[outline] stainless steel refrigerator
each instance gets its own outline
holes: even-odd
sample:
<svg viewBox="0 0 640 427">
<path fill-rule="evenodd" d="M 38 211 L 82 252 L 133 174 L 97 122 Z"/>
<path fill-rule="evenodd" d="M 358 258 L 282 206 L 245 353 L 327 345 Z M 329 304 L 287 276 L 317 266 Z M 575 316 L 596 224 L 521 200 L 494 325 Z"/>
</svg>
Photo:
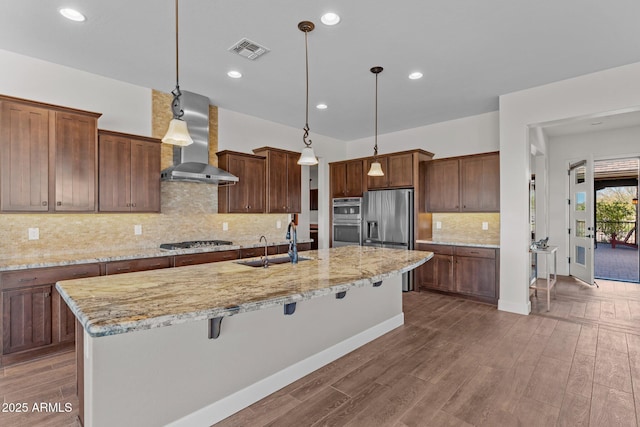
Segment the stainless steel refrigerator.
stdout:
<svg viewBox="0 0 640 427">
<path fill-rule="evenodd" d="M 388 190 L 368 191 L 364 193 L 362 206 L 363 216 L 363 245 L 399 249 L 413 249 L 414 220 L 413 216 L 414 208 L 414 189 L 400 189 L 398 190 Z M 408 273 L 403 273 L 403 291 L 413 290 L 412 275 Z"/>
</svg>

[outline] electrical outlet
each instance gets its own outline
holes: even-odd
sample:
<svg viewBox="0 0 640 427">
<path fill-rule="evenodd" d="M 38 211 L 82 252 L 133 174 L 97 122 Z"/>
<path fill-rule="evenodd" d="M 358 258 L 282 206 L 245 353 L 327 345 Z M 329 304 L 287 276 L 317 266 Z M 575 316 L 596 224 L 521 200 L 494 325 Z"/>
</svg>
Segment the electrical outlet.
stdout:
<svg viewBox="0 0 640 427">
<path fill-rule="evenodd" d="M 28 239 L 31 240 L 39 240 L 39 228 L 35 227 L 37 228 L 28 228 Z"/>
<path fill-rule="evenodd" d="M 489 225 L 488 222 L 482 222 L 482 230 L 487 230 L 489 229 Z"/>
<path fill-rule="evenodd" d="M 142 235 L 142 226 L 140 225 L 134 225 L 134 234 L 137 235 Z"/>
<path fill-rule="evenodd" d="M 442 228 L 442 224 L 441 221 L 436 221 L 436 229 L 440 229 Z"/>
<path fill-rule="evenodd" d="M 224 231 L 228 231 L 229 227 L 228 228 L 228 224 L 227 222 L 223 222 L 222 225 L 223 232 Z"/>
<path fill-rule="evenodd" d="M 276 223 L 276 225 L 277 229 L 281 229 L 282 228 L 282 224 L 281 220 L 277 220 Z"/>
</svg>

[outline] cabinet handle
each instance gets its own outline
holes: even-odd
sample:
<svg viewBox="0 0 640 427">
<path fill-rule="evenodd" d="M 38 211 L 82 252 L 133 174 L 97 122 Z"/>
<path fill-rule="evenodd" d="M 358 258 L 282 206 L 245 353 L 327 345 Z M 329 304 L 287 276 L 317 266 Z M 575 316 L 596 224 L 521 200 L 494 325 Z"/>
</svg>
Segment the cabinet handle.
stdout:
<svg viewBox="0 0 640 427">
<path fill-rule="evenodd" d="M 48 202 L 47 201 L 43 201 L 42 204 L 42 206 L 47 206 L 48 204 Z"/>
<path fill-rule="evenodd" d="M 121 267 L 117 268 L 117 271 L 125 271 L 130 270 L 130 267 Z"/>
<path fill-rule="evenodd" d="M 34 281 L 38 278 L 37 277 L 34 277 L 30 278 L 25 278 L 19 279 L 19 283 L 22 283 Z"/>
<path fill-rule="evenodd" d="M 61 206 L 62 204 L 61 200 L 60 202 L 59 200 L 56 204 L 57 206 Z"/>
<path fill-rule="evenodd" d="M 132 207 L 136 207 L 136 203 L 132 203 Z"/>
<path fill-rule="evenodd" d="M 50 292 L 47 292 L 43 293 L 43 296 L 46 298 L 50 297 Z"/>
<path fill-rule="evenodd" d="M 82 272 L 74 273 L 73 276 L 74 277 L 86 276 L 89 275 L 89 272 L 85 271 Z"/>
<path fill-rule="evenodd" d="M 128 203 L 127 202 L 126 207 L 130 207 L 131 205 L 132 204 Z"/>
<path fill-rule="evenodd" d="M 151 265 L 151 267 L 158 267 L 162 265 L 161 263 L 158 263 Z"/>
</svg>

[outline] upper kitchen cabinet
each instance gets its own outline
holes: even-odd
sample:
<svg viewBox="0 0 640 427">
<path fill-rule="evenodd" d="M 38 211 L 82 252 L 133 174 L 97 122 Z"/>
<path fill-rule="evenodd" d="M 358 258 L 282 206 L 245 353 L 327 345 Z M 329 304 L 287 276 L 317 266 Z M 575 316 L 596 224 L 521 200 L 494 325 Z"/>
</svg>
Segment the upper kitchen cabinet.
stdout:
<svg viewBox="0 0 640 427">
<path fill-rule="evenodd" d="M 99 211 L 106 212 L 160 212 L 160 157 L 161 148 L 160 141 L 156 139 L 103 130 L 99 130 Z"/>
<path fill-rule="evenodd" d="M 367 189 L 370 190 L 390 188 L 402 188 L 415 187 L 418 180 L 419 166 L 419 162 L 429 160 L 433 157 L 432 153 L 422 150 L 413 150 L 411 151 L 401 152 L 378 156 L 384 176 L 379 177 L 367 176 Z M 366 160 L 366 174 L 375 158 L 371 157 Z"/>
<path fill-rule="evenodd" d="M 218 209 L 219 213 L 264 213 L 266 210 L 265 193 L 266 185 L 266 157 L 225 150 L 217 153 L 219 167 L 238 177 L 239 181 L 234 185 L 218 187 Z"/>
<path fill-rule="evenodd" d="M 488 153 L 477 155 L 434 160 L 426 163 L 426 212 L 498 212 L 500 195 L 499 182 L 499 153 Z"/>
<path fill-rule="evenodd" d="M 459 211 L 459 163 L 458 159 L 443 159 L 430 161 L 426 163 L 426 184 L 425 188 L 427 193 L 426 199 L 427 203 L 426 212 L 455 212 Z"/>
<path fill-rule="evenodd" d="M 491 212 L 500 210 L 500 176 L 499 153 L 490 153 L 492 154 L 474 156 L 462 158 L 460 162 L 461 198 L 461 211 L 466 212 Z"/>
<path fill-rule="evenodd" d="M 252 150 L 255 154 L 266 158 L 266 213 L 297 213 L 301 212 L 301 166 L 297 164 L 300 153 L 269 147 L 264 147 Z"/>
<path fill-rule="evenodd" d="M 364 189 L 364 172 L 363 164 L 365 162 L 361 159 L 347 161 L 330 163 L 330 183 L 332 198 L 351 197 L 362 197 Z"/>
<path fill-rule="evenodd" d="M 0 152 L 2 169 L 0 173 L 0 209 L 5 212 L 91 212 L 96 210 L 97 176 L 97 120 L 100 114 L 77 110 L 8 97 L 0 96 Z"/>
</svg>

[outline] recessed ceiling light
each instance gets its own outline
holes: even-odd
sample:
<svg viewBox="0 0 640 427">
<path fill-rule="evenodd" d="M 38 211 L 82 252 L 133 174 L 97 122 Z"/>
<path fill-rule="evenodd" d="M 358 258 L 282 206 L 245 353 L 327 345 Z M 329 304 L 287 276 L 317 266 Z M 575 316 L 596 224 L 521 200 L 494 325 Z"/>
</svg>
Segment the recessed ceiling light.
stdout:
<svg viewBox="0 0 640 427">
<path fill-rule="evenodd" d="M 593 126 L 595 126 L 603 124 L 603 122 L 601 121 L 597 121 L 599 122 L 594 122 L 590 124 Z"/>
<path fill-rule="evenodd" d="M 423 77 L 423 74 L 420 72 L 412 72 L 408 77 L 413 80 L 419 79 Z"/>
<path fill-rule="evenodd" d="M 59 12 L 62 16 L 70 20 L 77 22 L 82 22 L 86 20 L 86 18 L 83 14 L 78 11 L 74 9 L 68 8 L 63 8 L 59 10 Z"/>
<path fill-rule="evenodd" d="M 340 21 L 340 16 L 335 13 L 331 12 L 329 12 L 324 14 L 321 18 L 321 22 L 326 25 L 331 26 L 338 24 Z"/>
<path fill-rule="evenodd" d="M 326 109 L 329 107 L 326 104 L 322 103 L 316 105 L 316 108 L 322 110 Z"/>
<path fill-rule="evenodd" d="M 232 78 L 237 79 L 242 77 L 242 74 L 238 71 L 232 70 L 227 73 L 228 76 Z"/>
</svg>

